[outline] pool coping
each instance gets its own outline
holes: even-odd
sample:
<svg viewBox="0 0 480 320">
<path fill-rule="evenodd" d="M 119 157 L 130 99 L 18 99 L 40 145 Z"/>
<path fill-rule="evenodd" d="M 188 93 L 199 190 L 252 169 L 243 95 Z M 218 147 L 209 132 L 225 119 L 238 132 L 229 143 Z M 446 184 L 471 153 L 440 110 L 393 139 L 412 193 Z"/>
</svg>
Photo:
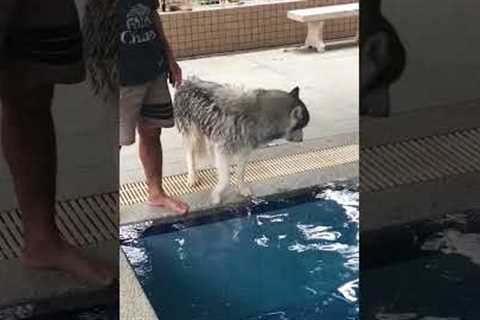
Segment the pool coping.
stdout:
<svg viewBox="0 0 480 320">
<path fill-rule="evenodd" d="M 404 185 L 378 192 L 362 192 L 360 209 L 361 211 L 361 224 L 362 232 L 367 232 L 384 229 L 391 226 L 402 225 L 416 222 L 431 218 L 436 218 L 449 213 L 462 211 L 480 208 L 480 198 L 478 195 L 480 191 L 480 172 L 473 172 L 465 174 L 443 178 L 411 185 Z"/>
<path fill-rule="evenodd" d="M 299 198 L 304 199 L 315 199 L 315 195 L 319 194 L 323 191 L 331 189 L 336 190 L 351 190 L 359 193 L 359 185 L 357 180 L 352 178 L 347 180 L 339 180 L 323 185 L 316 185 L 269 195 L 263 197 L 250 200 L 246 200 L 228 205 L 202 209 L 193 212 L 187 215 L 178 215 L 158 218 L 141 222 L 133 222 L 126 224 L 120 226 L 120 245 L 123 246 L 122 242 L 133 238 L 122 238 L 121 230 L 124 229 L 139 227 L 139 228 L 146 227 L 142 232 L 163 227 L 170 229 L 158 232 L 160 233 L 168 233 L 181 230 L 173 226 L 177 224 L 187 225 L 180 229 L 183 229 L 204 224 L 218 222 L 244 216 L 250 214 L 254 215 L 259 214 L 253 210 L 263 210 L 262 205 L 268 206 L 270 202 L 285 202 L 287 207 L 294 205 L 292 202 Z M 277 208 L 271 209 L 267 210 L 277 210 Z"/>
<path fill-rule="evenodd" d="M 443 105 L 428 106 L 424 108 L 401 113 L 393 114 L 389 117 L 381 118 L 377 118 L 369 116 L 361 116 L 359 120 L 361 130 L 360 131 L 361 148 L 367 148 L 419 138 L 424 138 L 438 135 L 442 135 L 458 131 L 471 129 L 479 127 L 480 109 L 480 98 Z"/>
</svg>

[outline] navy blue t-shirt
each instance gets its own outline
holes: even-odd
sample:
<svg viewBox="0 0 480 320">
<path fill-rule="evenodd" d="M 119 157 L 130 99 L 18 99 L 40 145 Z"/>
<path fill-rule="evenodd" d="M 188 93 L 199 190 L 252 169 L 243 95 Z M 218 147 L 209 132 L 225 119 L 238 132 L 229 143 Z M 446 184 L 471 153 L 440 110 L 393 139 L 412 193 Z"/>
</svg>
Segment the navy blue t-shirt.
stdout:
<svg viewBox="0 0 480 320">
<path fill-rule="evenodd" d="M 120 31 L 119 62 L 119 75 L 121 85 L 137 85 L 159 78 L 166 70 L 166 65 L 163 46 L 158 37 L 152 16 L 159 6 L 158 0 L 120 0 L 118 6 L 119 13 Z"/>
</svg>

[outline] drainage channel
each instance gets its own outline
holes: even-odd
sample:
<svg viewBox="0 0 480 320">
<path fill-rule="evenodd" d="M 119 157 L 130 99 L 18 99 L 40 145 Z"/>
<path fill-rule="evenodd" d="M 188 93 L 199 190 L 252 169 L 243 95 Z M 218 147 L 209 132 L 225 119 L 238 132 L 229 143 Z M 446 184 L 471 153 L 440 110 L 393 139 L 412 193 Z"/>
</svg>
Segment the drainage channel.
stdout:
<svg viewBox="0 0 480 320">
<path fill-rule="evenodd" d="M 56 218 L 58 226 L 62 236 L 71 244 L 80 247 L 85 247 L 111 240 L 118 240 L 118 196 L 115 192 L 110 194 L 104 194 L 57 202 L 56 207 Z M 0 211 L 0 260 L 14 259 L 20 256 L 23 245 L 23 227 L 21 221 L 21 213 L 18 209 Z"/>
<path fill-rule="evenodd" d="M 441 135 L 426 137 L 361 149 L 360 174 L 360 192 L 377 192 L 403 185 L 416 184 L 480 171 L 480 127 Z"/>
<path fill-rule="evenodd" d="M 359 148 L 358 144 L 353 144 L 334 147 L 326 149 L 295 153 L 270 159 L 259 160 L 250 162 L 246 170 L 246 181 L 251 183 L 264 181 L 274 178 L 287 176 L 319 169 L 333 167 L 342 164 L 358 161 L 359 157 Z M 217 181 L 215 169 L 208 168 L 198 171 L 199 181 L 194 187 L 187 186 L 187 174 L 182 174 L 165 177 L 163 180 L 163 185 L 166 192 L 173 196 L 183 195 L 213 189 Z M 147 195 L 147 184 L 143 181 L 128 183 L 121 186 L 120 193 L 120 206 L 127 206 L 145 202 Z M 234 174 L 232 181 L 236 183 L 236 178 Z"/>
</svg>

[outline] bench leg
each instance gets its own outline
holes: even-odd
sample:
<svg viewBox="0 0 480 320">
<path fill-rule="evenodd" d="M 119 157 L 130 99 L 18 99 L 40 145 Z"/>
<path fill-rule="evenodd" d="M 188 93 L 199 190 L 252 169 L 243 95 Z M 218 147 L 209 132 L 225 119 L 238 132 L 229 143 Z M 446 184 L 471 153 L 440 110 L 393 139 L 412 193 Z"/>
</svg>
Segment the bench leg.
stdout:
<svg viewBox="0 0 480 320">
<path fill-rule="evenodd" d="M 318 52 L 324 52 L 325 50 L 325 44 L 323 38 L 323 29 L 324 23 L 323 21 L 321 22 L 314 22 L 308 23 L 308 31 L 305 43 L 306 46 L 315 48 Z"/>
<path fill-rule="evenodd" d="M 359 42 L 359 38 L 360 28 L 359 21 L 360 19 L 358 18 L 356 26 L 356 31 L 353 41 L 354 39 L 354 42 L 358 44 Z"/>
</svg>

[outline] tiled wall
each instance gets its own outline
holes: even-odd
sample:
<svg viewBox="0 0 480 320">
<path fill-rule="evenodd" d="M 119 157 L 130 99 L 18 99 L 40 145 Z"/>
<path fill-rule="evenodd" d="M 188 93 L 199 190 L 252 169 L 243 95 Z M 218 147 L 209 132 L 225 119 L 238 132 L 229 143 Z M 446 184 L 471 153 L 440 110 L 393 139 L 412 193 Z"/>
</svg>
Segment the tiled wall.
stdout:
<svg viewBox="0 0 480 320">
<path fill-rule="evenodd" d="M 263 48 L 286 45 L 301 44 L 305 40 L 307 28 L 305 24 L 287 19 L 287 11 L 297 9 L 344 3 L 359 2 L 355 0 L 295 0 L 253 5 L 246 5 L 227 8 L 195 9 L 189 12 L 170 12 L 161 14 L 165 31 L 172 47 L 178 57 L 189 57 L 234 51 Z M 324 32 L 326 40 L 343 38 L 353 36 L 357 27 L 357 17 L 331 20 L 326 23 Z"/>
</svg>

